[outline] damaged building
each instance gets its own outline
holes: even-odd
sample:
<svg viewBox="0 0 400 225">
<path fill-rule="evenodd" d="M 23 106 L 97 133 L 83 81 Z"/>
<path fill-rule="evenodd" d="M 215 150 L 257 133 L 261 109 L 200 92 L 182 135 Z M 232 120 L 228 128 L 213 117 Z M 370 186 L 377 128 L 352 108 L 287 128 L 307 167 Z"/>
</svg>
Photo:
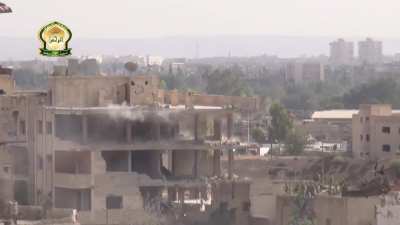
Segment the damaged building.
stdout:
<svg viewBox="0 0 400 225">
<path fill-rule="evenodd" d="M 15 99 L 25 99 L 24 103 L 14 105 L 8 114 L 14 123 L 16 138 L 24 138 L 21 144 L 26 150 L 26 183 L 27 203 L 38 205 L 48 204 L 57 211 L 76 209 L 80 211 L 81 223 L 126 223 L 138 220 L 144 214 L 166 215 L 167 219 L 177 219 L 189 222 L 208 222 L 210 218 L 225 219 L 233 224 L 249 225 L 250 215 L 250 181 L 233 176 L 234 156 L 233 149 L 236 143 L 232 141 L 234 114 L 234 109 L 243 108 L 257 110 L 259 103 L 257 98 L 203 95 L 190 92 L 181 93 L 175 90 L 170 91 L 159 89 L 159 79 L 154 76 L 83 76 L 64 74 L 55 72 L 49 79 L 48 91 L 44 93 L 19 94 Z M 220 161 L 224 154 L 227 158 L 229 167 L 226 173 L 222 173 Z"/>
<path fill-rule="evenodd" d="M 0 175 L 0 179 L 6 178 L 9 185 L 1 186 L 3 193 L 8 193 L 0 198 L 6 200 L 15 199 L 22 205 L 34 204 L 33 198 L 34 176 L 32 163 L 34 160 L 33 141 L 33 129 L 32 131 L 34 109 L 40 105 L 46 104 L 47 96 L 46 92 L 30 91 L 24 91 L 16 90 L 15 86 L 15 82 L 12 76 L 12 70 L 8 68 L 0 68 L 0 143 L 1 165 L 2 175 Z"/>
</svg>

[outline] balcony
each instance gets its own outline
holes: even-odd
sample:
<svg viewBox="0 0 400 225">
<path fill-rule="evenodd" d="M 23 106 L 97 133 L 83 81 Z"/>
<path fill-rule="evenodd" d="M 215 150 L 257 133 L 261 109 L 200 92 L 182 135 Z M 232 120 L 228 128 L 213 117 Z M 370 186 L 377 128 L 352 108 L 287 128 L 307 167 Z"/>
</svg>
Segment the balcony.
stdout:
<svg viewBox="0 0 400 225">
<path fill-rule="evenodd" d="M 55 173 L 54 179 L 54 185 L 57 187 L 67 188 L 76 189 L 84 189 L 91 188 L 94 184 L 91 178 L 92 178 L 90 174 L 79 174 L 59 173 Z"/>
</svg>

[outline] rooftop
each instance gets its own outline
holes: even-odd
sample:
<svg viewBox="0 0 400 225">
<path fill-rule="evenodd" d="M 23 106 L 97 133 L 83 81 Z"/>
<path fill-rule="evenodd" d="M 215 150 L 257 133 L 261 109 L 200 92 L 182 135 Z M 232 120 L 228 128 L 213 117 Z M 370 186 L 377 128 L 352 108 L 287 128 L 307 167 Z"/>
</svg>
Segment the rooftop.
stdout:
<svg viewBox="0 0 400 225">
<path fill-rule="evenodd" d="M 348 109 L 342 110 L 334 109 L 336 110 L 331 110 L 315 111 L 312 115 L 311 117 L 313 120 L 318 119 L 347 119 L 351 120 L 353 115 L 358 113 L 360 111 L 357 109 Z M 392 110 L 392 113 L 395 114 L 400 113 L 400 110 Z"/>
<path fill-rule="evenodd" d="M 357 109 L 353 109 L 349 110 L 330 110 L 316 111 L 312 114 L 311 118 L 314 119 L 351 119 L 353 115 L 353 114 L 357 114 L 359 110 Z"/>
</svg>

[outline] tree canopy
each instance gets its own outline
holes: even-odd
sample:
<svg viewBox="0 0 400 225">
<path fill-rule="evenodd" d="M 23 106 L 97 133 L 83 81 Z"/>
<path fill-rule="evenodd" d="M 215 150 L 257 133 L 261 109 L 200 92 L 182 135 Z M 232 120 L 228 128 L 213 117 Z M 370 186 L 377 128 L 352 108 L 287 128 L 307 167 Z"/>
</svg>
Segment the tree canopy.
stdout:
<svg viewBox="0 0 400 225">
<path fill-rule="evenodd" d="M 297 155 L 301 154 L 304 150 L 307 140 L 306 136 L 304 133 L 297 129 L 292 129 L 288 134 L 286 137 L 285 142 L 285 148 L 288 153 L 292 155 Z"/>
<path fill-rule="evenodd" d="M 271 142 L 276 142 L 274 141 L 280 142 L 284 140 L 293 126 L 292 121 L 287 111 L 283 106 L 278 103 L 273 103 L 271 106 L 269 111 L 271 116 L 271 123 L 269 129 L 269 138 Z"/>
<path fill-rule="evenodd" d="M 206 89 L 207 93 L 212 94 L 222 95 L 243 96 L 251 96 L 251 90 L 247 84 L 240 79 L 243 75 L 240 69 L 234 67 L 229 69 L 215 70 L 208 76 L 207 80 L 208 80 Z"/>
<path fill-rule="evenodd" d="M 264 130 L 260 128 L 254 128 L 251 133 L 253 139 L 258 143 L 264 143 L 266 140 L 266 136 Z"/>
<path fill-rule="evenodd" d="M 346 108 L 358 108 L 359 104 L 370 103 L 372 104 L 377 103 L 382 103 L 391 104 L 396 107 L 400 107 L 400 90 L 399 86 L 395 80 L 391 79 L 381 79 L 377 80 L 373 80 L 367 83 L 362 84 L 352 89 L 347 93 L 343 95 L 343 100 L 342 98 L 343 103 Z"/>
<path fill-rule="evenodd" d="M 124 68 L 131 74 L 137 70 L 138 68 L 138 64 L 135 62 L 128 62 L 124 64 Z"/>
</svg>

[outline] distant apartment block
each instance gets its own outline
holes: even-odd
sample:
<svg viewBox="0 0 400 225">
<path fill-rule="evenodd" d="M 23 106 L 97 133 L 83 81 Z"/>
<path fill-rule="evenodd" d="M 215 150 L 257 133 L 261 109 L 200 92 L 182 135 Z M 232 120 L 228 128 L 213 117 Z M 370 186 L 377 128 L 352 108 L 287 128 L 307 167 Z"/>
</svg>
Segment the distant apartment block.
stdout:
<svg viewBox="0 0 400 225">
<path fill-rule="evenodd" d="M 364 41 L 360 41 L 358 44 L 359 61 L 362 63 L 371 64 L 377 64 L 381 63 L 383 58 L 382 47 L 382 42 L 373 40 L 374 39 L 368 38 Z"/>
<path fill-rule="evenodd" d="M 348 42 L 343 39 L 337 39 L 339 40 L 330 43 L 330 62 L 335 65 L 347 65 L 352 63 L 354 59 L 354 46 L 353 42 Z"/>
<path fill-rule="evenodd" d="M 325 79 L 324 66 L 322 63 L 318 62 L 289 62 L 285 67 L 285 80 L 289 82 L 298 83 L 309 82 L 324 81 Z"/>
<path fill-rule="evenodd" d="M 397 111 L 392 111 L 392 107 L 389 105 L 360 105 L 360 109 L 358 114 L 354 114 L 352 118 L 352 128 L 353 150 L 353 154 L 355 157 L 368 158 L 391 158 L 400 156 L 400 113 Z"/>
</svg>

